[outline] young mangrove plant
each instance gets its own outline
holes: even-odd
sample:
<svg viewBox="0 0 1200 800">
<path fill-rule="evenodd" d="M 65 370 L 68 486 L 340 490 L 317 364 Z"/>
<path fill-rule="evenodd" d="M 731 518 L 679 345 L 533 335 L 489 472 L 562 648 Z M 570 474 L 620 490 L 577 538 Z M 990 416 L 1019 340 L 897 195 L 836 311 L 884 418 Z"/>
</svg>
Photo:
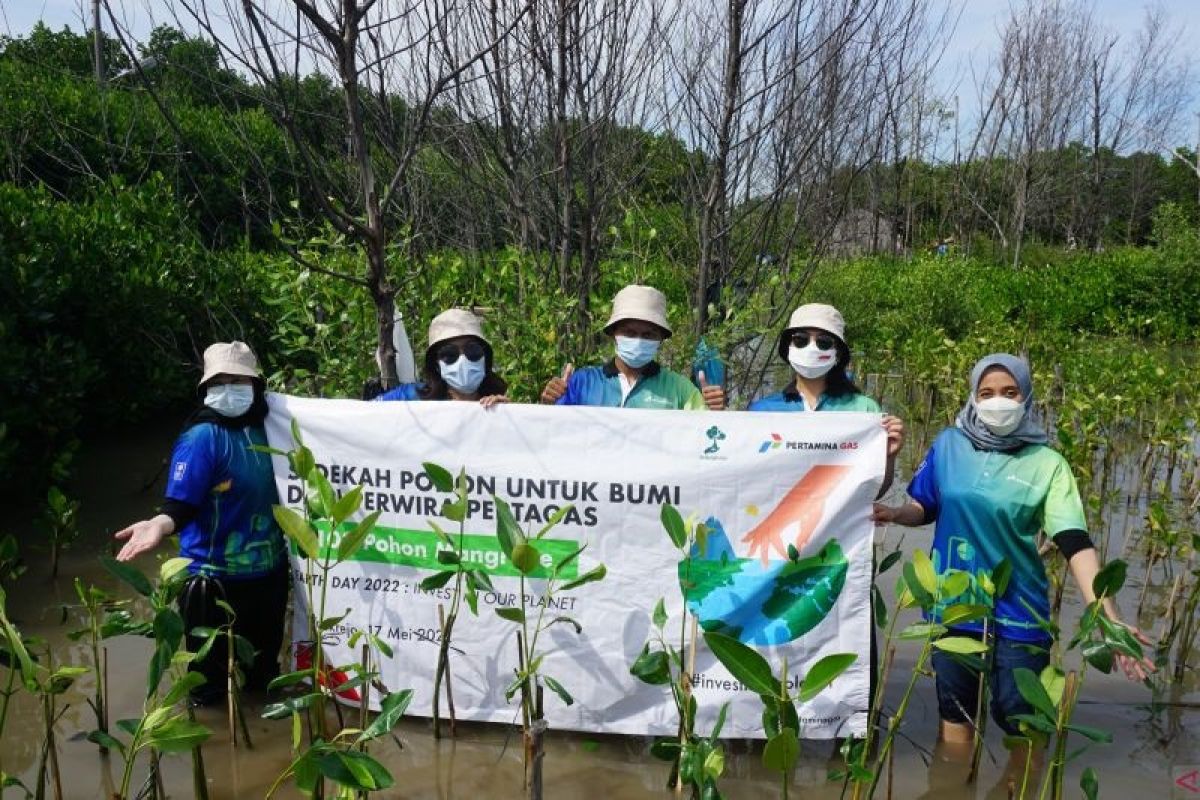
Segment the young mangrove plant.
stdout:
<svg viewBox="0 0 1200 800">
<path fill-rule="evenodd" d="M 1109 743 L 1113 739 L 1109 732 L 1074 723 L 1072 719 L 1080 692 L 1089 666 L 1105 673 L 1112 672 L 1118 654 L 1140 660 L 1144 657 L 1141 644 L 1127 627 L 1109 620 L 1102 609 L 1104 600 L 1115 596 L 1124 583 L 1127 568 L 1123 561 L 1115 560 L 1105 565 L 1095 577 L 1092 588 L 1097 599 L 1086 608 L 1067 650 L 1078 649 L 1083 659 L 1079 671 L 1064 672 L 1062 666 L 1051 664 L 1038 675 L 1025 668 L 1016 668 L 1014 675 L 1020 694 L 1031 707 L 1031 713 L 1013 716 L 1020 725 L 1023 736 L 1006 737 L 1006 747 L 1025 747 L 1026 759 L 1018 799 L 1027 797 L 1034 760 L 1033 752 L 1049 749 L 1051 756 L 1037 796 L 1041 800 L 1062 798 L 1066 764 L 1085 750 L 1081 748 L 1068 753 L 1068 738 L 1073 732 L 1092 742 Z M 1085 773 L 1084 789 L 1098 782 L 1093 772 L 1090 777 Z"/>
<path fill-rule="evenodd" d="M 57 578 L 61 554 L 78 536 L 79 532 L 77 521 L 79 502 L 70 499 L 55 485 L 48 490 L 46 506 L 43 517 L 45 526 L 49 534 L 50 548 L 50 563 L 51 579 Z"/>
<path fill-rule="evenodd" d="M 997 596 L 990 573 L 971 574 L 960 570 L 949 570 L 938 576 L 928 555 L 919 549 L 904 566 L 896 585 L 896 609 L 888 624 L 884 647 L 887 654 L 878 683 L 864 742 L 846 749 L 853 757 L 844 778 L 854 784 L 853 798 L 873 797 L 889 761 L 919 678 L 931 674 L 928 666 L 933 650 L 937 649 L 965 661 L 975 669 L 985 669 L 981 656 L 989 649 L 984 641 L 967 636 L 948 635 L 951 626 L 984 619 L 990 611 L 979 595 Z M 897 640 L 911 640 L 921 642 L 914 669 L 897 706 L 888 719 L 886 727 L 879 726 L 878 718 L 882 711 L 883 690 Z M 924 619 L 896 631 L 902 612 L 919 608 Z M 876 748 L 874 735 L 878 726 L 884 733 Z M 941 622 L 928 621 L 939 610 Z M 968 717 L 977 709 L 966 709 Z M 964 601 L 964 595 L 977 602 Z"/>
<path fill-rule="evenodd" d="M 535 535 L 528 537 L 520 527 L 509 505 L 499 497 L 493 495 L 497 512 L 497 539 L 506 559 L 518 572 L 520 606 L 496 608 L 498 616 L 519 626 L 517 635 L 518 661 L 513 680 L 505 690 L 506 702 L 519 695 L 525 758 L 525 788 L 531 800 L 542 798 L 542 764 L 545 732 L 548 726 L 544 719 L 543 688 L 548 687 L 569 707 L 575 700 L 558 679 L 541 671 L 546 652 L 539 650 L 540 636 L 554 625 L 565 624 L 581 634 L 583 628 L 574 618 L 560 614 L 547 619 L 547 610 L 556 607 L 554 599 L 559 594 L 605 578 L 606 569 L 603 563 L 569 580 L 562 580 L 577 570 L 577 561 L 588 545 L 581 545 L 563 558 L 555 560 L 551 554 L 537 549 L 543 538 L 572 510 L 569 504 L 551 516 Z M 527 593 L 527 580 L 542 579 L 541 601 Z"/>
<path fill-rule="evenodd" d="M 120 600 L 97 586 L 85 584 L 77 577 L 74 582 L 74 589 L 79 602 L 75 609 L 82 617 L 83 627 L 67 633 L 68 639 L 75 641 L 86 640 L 90 655 L 90 670 L 92 674 L 93 694 L 87 701 L 96 718 L 96 730 L 109 734 L 109 711 L 107 697 L 108 682 L 107 665 L 107 648 L 102 644 L 105 640 L 117 635 L 142 633 L 146 630 L 134 621 L 128 609 L 128 601 Z M 69 608 L 64 608 L 64 614 L 68 612 Z M 108 751 L 102 747 L 102 752 Z"/>
<path fill-rule="evenodd" d="M 302 668 L 279 676 L 268 687 L 273 690 L 308 682 L 312 690 L 266 706 L 262 716 L 269 719 L 291 718 L 293 759 L 272 785 L 269 797 L 289 778 L 308 798 L 324 797 L 326 780 L 336 786 L 339 797 L 360 796 L 394 786 L 394 778 L 368 750 L 368 743 L 391 732 L 412 700 L 412 690 L 391 692 L 381 685 L 381 711 L 374 721 L 365 726 L 369 687 L 378 682 L 378 673 L 370 668 L 368 647 L 362 663 L 328 665 L 321 643 L 325 634 L 332 631 L 351 611 L 328 617 L 326 603 L 331 571 L 356 553 L 374 528 L 381 512 L 373 512 L 357 522 L 350 521 L 362 506 L 361 486 L 338 496 L 318 466 L 311 450 L 303 443 L 298 422 L 292 421 L 293 450 L 288 451 L 266 450 L 286 456 L 293 473 L 299 478 L 305 503 L 304 514 L 277 504 L 272 512 L 296 552 L 304 557 L 303 602 L 311 644 L 308 650 L 296 654 Z M 360 723 L 357 728 L 339 724 L 338 731 L 332 731 L 326 708 L 331 699 L 340 723 L 344 720 L 334 695 L 360 704 Z M 373 635 L 369 639 L 382 654 L 391 655 L 390 647 Z M 307 718 L 307 744 L 301 733 Z"/>
<path fill-rule="evenodd" d="M 226 622 L 216 628 L 199 626 L 192 629 L 189 634 L 203 641 L 195 654 L 195 660 L 201 661 L 209 655 L 217 641 L 224 639 L 226 659 L 226 692 L 228 731 L 231 744 L 237 748 L 239 732 L 243 741 L 248 748 L 253 747 L 240 695 L 245 681 L 242 667 L 252 665 L 256 656 L 252 643 L 247 639 L 235 633 L 236 613 L 228 603 L 218 598 L 215 603 L 226 615 Z"/>
<path fill-rule="evenodd" d="M 791 693 L 786 658 L 777 677 L 764 657 L 754 649 L 731 637 L 715 632 L 705 632 L 704 639 L 710 650 L 733 677 L 759 696 L 763 704 L 762 724 L 766 739 L 762 757 L 765 768 L 780 773 L 783 800 L 788 799 L 791 776 L 800 753 L 801 728 L 794 699 L 806 702 L 815 697 L 857 660 L 857 654 L 841 653 L 824 656 L 812 666 L 799 682 L 800 690 L 795 699 Z"/>
<path fill-rule="evenodd" d="M 176 607 L 176 600 L 187 578 L 188 558 L 171 558 L 162 563 L 157 581 L 153 583 L 134 566 L 104 556 L 101 561 L 109 571 L 144 598 L 148 606 L 148 619 L 137 623 L 130 620 L 124 632 L 140 632 L 153 638 L 154 646 L 147 673 L 143 714 L 140 718 L 117 720 L 115 728 L 129 737 L 127 742 L 116 737 L 113 732 L 93 730 L 87 738 L 100 746 L 118 752 L 125 761 L 117 797 L 124 800 L 130 796 L 134 768 L 140 753 L 149 752 L 150 768 L 146 781 L 149 793 L 159 797 L 161 780 L 158 761 L 161 754 L 191 752 L 194 771 L 201 762 L 200 745 L 212 734 L 208 728 L 195 721 L 187 702 L 189 692 L 205 680 L 200 673 L 187 670 L 195 656 L 184 649 L 184 622 Z M 168 685 L 166 691 L 161 690 L 165 678 Z"/>
<path fill-rule="evenodd" d="M 426 462 L 422 467 L 436 489 L 453 494 L 453 498 L 445 502 L 441 509 L 441 516 L 458 524 L 457 534 L 448 533 L 432 519 L 428 523 L 439 539 L 437 559 L 445 568 L 422 580 L 419 586 L 422 591 L 434 591 L 453 581 L 453 587 L 448 610 L 442 604 L 438 604 L 439 626 L 438 656 L 435 670 L 434 691 L 432 703 L 434 738 L 441 737 L 440 710 L 440 698 L 444 687 L 451 736 L 456 736 L 456 720 L 449 658 L 452 647 L 453 630 L 464 600 L 473 615 L 478 616 L 478 596 L 480 591 L 494 591 L 492 584 L 484 569 L 470 568 L 464 559 L 464 546 L 466 539 L 467 498 L 468 488 L 465 470 L 461 470 L 456 478 L 437 464 Z"/>
<path fill-rule="evenodd" d="M 668 619 L 664 600 L 660 598 L 652 614 L 653 632 L 629 670 L 633 676 L 650 685 L 669 685 L 678 720 L 677 737 L 657 740 L 651 748 L 651 754 L 672 764 L 667 787 L 676 789 L 689 786 L 695 796 L 720 797 L 717 782 L 723 770 L 724 755 L 718 738 L 728 706 L 721 708 L 718 723 L 709 737 L 699 737 L 694 730 L 699 708 L 691 689 L 697 633 L 696 619 L 685 608 L 679 619 L 678 637 L 673 644 L 665 633 Z M 693 586 L 691 553 L 705 556 L 708 528 L 691 517 L 685 520 L 674 506 L 665 504 L 659 513 L 663 528 L 672 544 L 680 553 L 679 578 L 683 595 Z"/>
</svg>

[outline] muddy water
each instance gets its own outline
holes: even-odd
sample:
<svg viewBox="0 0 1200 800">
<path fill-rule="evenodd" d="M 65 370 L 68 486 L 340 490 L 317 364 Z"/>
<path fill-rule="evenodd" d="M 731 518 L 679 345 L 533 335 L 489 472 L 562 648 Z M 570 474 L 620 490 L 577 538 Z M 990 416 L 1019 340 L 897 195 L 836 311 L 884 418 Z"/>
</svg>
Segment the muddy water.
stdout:
<svg viewBox="0 0 1200 800">
<path fill-rule="evenodd" d="M 150 511 L 161 490 L 161 466 L 176 429 L 164 426 L 94 442 L 83 452 L 72 496 L 81 500 L 82 538 L 65 556 L 57 582 L 48 580 L 45 554 L 32 527 L 20 531 L 29 571 L 9 592 L 10 614 L 25 633 L 45 637 L 54 647 L 56 663 L 87 664 L 89 654 L 65 635 L 76 623 L 61 624 L 61 606 L 73 602 L 72 580 L 77 577 L 115 591 L 115 584 L 95 561 L 112 531 Z M 1078 778 L 1084 768 L 1092 765 L 1100 775 L 1101 796 L 1108 798 L 1200 797 L 1180 788 L 1172 795 L 1173 779 L 1200 765 L 1200 698 L 1194 670 L 1187 684 L 1162 699 L 1170 704 L 1152 714 L 1146 688 L 1089 671 L 1074 721 L 1113 732 L 1114 744 L 1093 746 L 1071 763 L 1067 777 L 1067 796 L 1078 796 Z M 403 749 L 386 740 L 374 747 L 398 782 L 382 796 L 412 798 L 511 798 L 521 796 L 522 764 L 519 733 L 502 725 L 465 725 L 456 741 L 434 740 L 426 720 L 410 719 L 396 730 Z M 665 765 L 649 756 L 647 739 L 551 732 L 544 766 L 547 798 L 664 798 Z M 892 768 L 893 798 L 1007 798 L 1003 767 L 1007 757 L 994 726 L 989 727 L 988 750 L 980 778 L 974 786 L 965 785 L 965 767 L 954 754 L 932 750 L 938 721 L 932 678 L 921 680 L 905 721 Z M 259 703 L 251 699 L 250 722 L 253 750 L 231 748 L 222 712 L 202 708 L 197 716 L 216 733 L 203 748 L 211 798 L 262 798 L 289 761 L 290 723 L 258 719 Z M 58 726 L 65 798 L 104 798 L 121 779 L 122 762 L 116 754 L 105 761 L 83 737 L 95 724 L 85 700 L 91 685 L 85 680 L 63 698 L 70 705 Z M 149 650 L 149 640 L 124 636 L 108 642 L 111 720 L 139 716 Z M 0 769 L 34 784 L 41 740 L 40 709 L 24 693 L 15 696 L 0 749 Z M 720 786 L 728 798 L 781 797 L 778 779 L 761 766 L 758 743 L 727 742 L 726 776 Z M 841 787 L 827 782 L 827 770 L 837 766 L 829 741 L 805 741 L 791 796 L 837 798 Z M 190 765 L 186 758 L 167 756 L 162 764 L 169 796 L 192 797 Z M 903 642 L 888 681 L 888 706 L 895 706 L 911 673 L 917 649 Z M 1073 585 L 1067 591 L 1063 628 L 1071 631 L 1080 606 Z M 1141 576 L 1133 575 L 1121 604 L 1130 615 L 1140 588 Z M 927 547 L 928 531 L 904 531 L 902 548 Z M 900 530 L 884 532 L 881 545 L 890 550 L 902 539 Z M 1159 621 L 1146 618 L 1142 626 L 1154 635 Z M 276 797 L 296 796 L 285 786 Z M 882 581 L 890 590 L 893 574 Z"/>
</svg>

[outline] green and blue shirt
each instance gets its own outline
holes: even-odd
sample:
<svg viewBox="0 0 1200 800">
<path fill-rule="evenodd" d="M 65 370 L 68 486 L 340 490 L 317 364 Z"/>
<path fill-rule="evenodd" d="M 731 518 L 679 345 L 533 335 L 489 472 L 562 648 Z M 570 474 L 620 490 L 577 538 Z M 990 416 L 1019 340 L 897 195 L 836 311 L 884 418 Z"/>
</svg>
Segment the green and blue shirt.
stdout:
<svg viewBox="0 0 1200 800">
<path fill-rule="evenodd" d="M 1046 445 L 1028 445 L 1009 452 L 977 449 L 964 433 L 953 427 L 940 432 L 913 477 L 907 493 L 925 509 L 926 519 L 936 521 L 931 558 L 939 575 L 952 569 L 963 570 L 971 576 L 970 587 L 963 596 L 943 599 L 942 606 L 958 603 L 986 603 L 987 596 L 977 582 L 979 570 L 991 571 L 1004 559 L 1012 565 L 1012 575 L 1005 593 L 995 603 L 995 622 L 1000 636 L 1020 642 L 1043 643 L 1051 637 L 1038 623 L 1049 618 L 1048 581 L 1038 549 L 1038 533 L 1043 531 L 1050 537 L 1068 531 L 1085 531 L 1086 523 L 1082 502 L 1072 472 L 1063 456 Z M 953 626 L 958 629 L 980 632 L 982 620 Z"/>
<path fill-rule="evenodd" d="M 627 396 L 623 396 L 621 378 L 613 360 L 601 366 L 590 367 L 574 372 L 569 379 L 565 393 L 557 400 L 556 405 L 582 405 L 650 409 L 705 410 L 705 404 L 701 392 L 683 375 L 662 367 L 656 362 L 652 362 L 642 369 L 639 380 L 633 385 Z"/>
<path fill-rule="evenodd" d="M 859 392 L 851 392 L 846 394 L 834 396 L 822 394 L 813 411 L 832 411 L 874 413 L 881 413 L 882 409 L 876 400 Z M 747 411 L 758 412 L 800 412 L 808 410 L 802 396 L 793 385 L 782 391 L 755 400 L 748 407 Z"/>
<path fill-rule="evenodd" d="M 270 456 L 266 452 L 250 450 L 252 445 L 267 446 L 266 434 L 260 425 L 250 425 L 237 429 L 206 422 L 191 426 L 179 438 L 172 452 L 165 497 L 197 507 L 196 517 L 179 531 L 180 555 L 192 559 L 191 572 L 232 579 L 259 577 L 272 573 L 283 564 L 285 557 L 284 539 L 271 510 L 278 500 Z"/>
</svg>

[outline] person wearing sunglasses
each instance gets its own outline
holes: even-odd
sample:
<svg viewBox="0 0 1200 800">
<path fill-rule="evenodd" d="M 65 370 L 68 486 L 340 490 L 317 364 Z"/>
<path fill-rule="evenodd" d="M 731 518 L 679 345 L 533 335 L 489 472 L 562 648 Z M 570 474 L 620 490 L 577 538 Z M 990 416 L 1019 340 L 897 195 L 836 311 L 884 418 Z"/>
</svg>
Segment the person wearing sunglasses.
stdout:
<svg viewBox="0 0 1200 800">
<path fill-rule="evenodd" d="M 773 412 L 836 411 L 882 413 L 878 401 L 865 395 L 852 381 L 847 370 L 851 355 L 845 339 L 845 322 L 840 312 L 831 305 L 811 303 L 800 306 L 792 313 L 788 325 L 779 335 L 776 350 L 780 358 L 789 364 L 794 374 L 793 380 L 780 391 L 753 401 L 747 409 L 753 412 Z M 904 442 L 904 424 L 899 418 L 886 414 L 882 421 L 888 437 L 887 458 L 880 496 L 890 487 L 894 476 L 895 459 Z"/>
<path fill-rule="evenodd" d="M 376 397 L 380 401 L 444 400 L 477 401 L 486 408 L 508 401 L 505 381 L 493 372 L 493 352 L 490 344 L 483 334 L 480 319 L 468 309 L 454 308 L 440 313 L 429 323 L 428 344 L 424 360 L 423 383 L 403 384 Z"/>
<path fill-rule="evenodd" d="M 724 390 L 719 386 L 709 386 L 700 372 L 700 390 L 685 376 L 661 366 L 656 359 L 661 343 L 673 334 L 666 318 L 666 298 L 660 291 L 650 286 L 628 285 L 614 297 L 612 313 L 603 331 L 614 340 L 615 356 L 604 365 L 589 367 L 575 372 L 569 363 L 560 377 L 551 378 L 540 397 L 542 404 L 576 405 L 687 410 L 722 410 L 725 406 Z"/>
</svg>

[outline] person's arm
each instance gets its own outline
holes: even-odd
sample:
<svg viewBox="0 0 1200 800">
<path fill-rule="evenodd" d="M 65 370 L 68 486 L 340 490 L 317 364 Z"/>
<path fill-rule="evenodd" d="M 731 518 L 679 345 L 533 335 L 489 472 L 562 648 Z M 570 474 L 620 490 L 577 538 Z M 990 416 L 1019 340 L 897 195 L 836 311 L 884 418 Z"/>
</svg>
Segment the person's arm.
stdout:
<svg viewBox="0 0 1200 800">
<path fill-rule="evenodd" d="M 208 426 L 199 425 L 187 430 L 177 442 L 171 456 L 164 502 L 159 515 L 132 524 L 114 534 L 114 538 L 125 543 L 115 557 L 120 561 L 127 561 L 154 549 L 171 534 L 182 529 L 196 517 L 203 499 L 213 484 L 214 456 L 212 433 Z"/>
<path fill-rule="evenodd" d="M 114 538 L 125 543 L 116 556 L 117 561 L 129 561 L 144 553 L 154 549 L 175 530 L 174 522 L 169 514 L 163 513 L 150 519 L 137 522 L 130 525 L 114 534 Z"/>
<path fill-rule="evenodd" d="M 927 523 L 925 508 L 918 502 L 913 499 L 900 506 L 889 506 L 877 502 L 873 504 L 872 520 L 878 524 L 897 524 L 909 527 L 917 527 Z"/>
<path fill-rule="evenodd" d="M 541 404 L 566 404 L 561 399 L 567 394 L 571 377 L 573 373 L 573 365 L 569 363 L 565 365 L 561 376 L 554 376 L 546 384 L 539 398 Z"/>
</svg>

